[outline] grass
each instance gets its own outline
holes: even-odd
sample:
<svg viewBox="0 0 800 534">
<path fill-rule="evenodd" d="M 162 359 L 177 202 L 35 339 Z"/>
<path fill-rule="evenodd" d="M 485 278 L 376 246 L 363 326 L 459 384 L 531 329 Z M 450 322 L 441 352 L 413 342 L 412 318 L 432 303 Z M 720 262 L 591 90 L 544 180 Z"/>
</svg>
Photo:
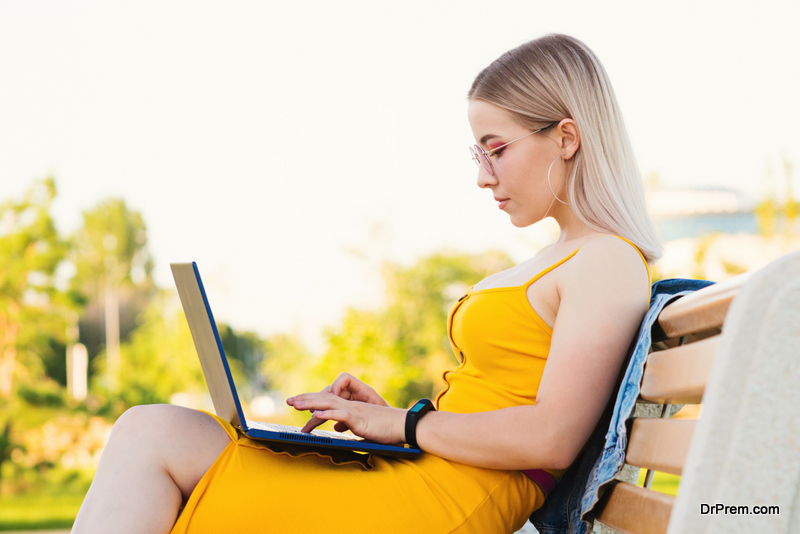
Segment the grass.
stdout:
<svg viewBox="0 0 800 534">
<path fill-rule="evenodd" d="M 21 495 L 3 496 L 0 500 L 0 531 L 19 530 L 38 530 L 62 528 L 71 528 L 84 497 L 83 494 L 49 495 L 40 494 L 25 494 Z"/>
<path fill-rule="evenodd" d="M 681 477 L 679 476 L 655 471 L 651 488 L 651 489 L 663 493 L 675 496 L 677 493 Z M 646 469 L 641 469 L 639 475 L 638 485 L 643 486 L 646 473 Z"/>
</svg>

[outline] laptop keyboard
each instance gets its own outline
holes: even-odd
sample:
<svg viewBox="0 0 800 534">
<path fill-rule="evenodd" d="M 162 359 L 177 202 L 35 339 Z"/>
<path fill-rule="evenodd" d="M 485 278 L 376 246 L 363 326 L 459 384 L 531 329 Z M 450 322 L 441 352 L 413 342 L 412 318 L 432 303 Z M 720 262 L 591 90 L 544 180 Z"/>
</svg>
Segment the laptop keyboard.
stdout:
<svg viewBox="0 0 800 534">
<path fill-rule="evenodd" d="M 289 426 L 270 423 L 265 423 L 254 421 L 247 421 L 248 427 L 255 428 L 262 430 L 277 432 L 281 432 L 302 433 L 300 427 Z M 339 432 L 314 429 L 309 434 L 332 439 L 338 439 L 358 441 L 363 439 L 350 433 L 341 433 Z"/>
</svg>

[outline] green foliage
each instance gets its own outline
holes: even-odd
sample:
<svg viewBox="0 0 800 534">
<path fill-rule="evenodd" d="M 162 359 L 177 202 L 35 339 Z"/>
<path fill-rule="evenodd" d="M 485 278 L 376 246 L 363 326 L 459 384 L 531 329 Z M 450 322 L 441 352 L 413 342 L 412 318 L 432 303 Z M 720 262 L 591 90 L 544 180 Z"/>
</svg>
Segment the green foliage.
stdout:
<svg viewBox="0 0 800 534">
<path fill-rule="evenodd" d="M 14 531 L 68 529 L 72 527 L 76 516 L 85 495 L 86 491 L 60 490 L 57 494 L 37 493 L 3 497 L 3 505 L 0 509 L 0 531 Z"/>
<path fill-rule="evenodd" d="M 695 254 L 693 266 L 692 277 L 696 279 L 706 279 L 705 268 L 706 257 L 711 247 L 721 234 L 717 233 L 711 233 L 699 237 Z"/>
<path fill-rule="evenodd" d="M 11 452 L 17 446 L 12 440 L 11 432 L 12 430 L 12 423 L 8 420 L 0 421 L 0 429 L 3 429 L 0 433 L 0 484 L 2 484 L 3 476 L 2 469 L 7 460 L 11 457 Z"/>
<path fill-rule="evenodd" d="M 244 374 L 254 380 L 258 380 L 260 367 L 265 355 L 264 341 L 254 332 L 238 332 L 228 325 L 220 324 L 218 327 L 220 337 L 226 357 L 239 363 Z"/>
<path fill-rule="evenodd" d="M 342 372 L 347 371 L 370 385 L 392 405 L 398 405 L 405 400 L 402 392 L 408 385 L 421 382 L 425 379 L 423 370 L 413 365 L 405 351 L 406 340 L 401 338 L 403 325 L 392 324 L 388 311 L 376 312 L 349 309 L 340 326 L 327 332 L 328 349 L 319 363 L 314 374 L 323 379 L 311 389 L 320 389 L 320 385 L 329 383 Z"/>
<path fill-rule="evenodd" d="M 775 235 L 776 224 L 780 209 L 777 201 L 773 198 L 766 198 L 757 205 L 754 210 L 755 215 L 759 232 L 762 236 L 769 238 Z"/>
<path fill-rule="evenodd" d="M 32 388 L 20 387 L 21 395 L 12 397 L 0 412 L 0 457 L 11 460 L 0 464 L 0 498 L 5 504 L 10 495 L 55 495 L 61 492 L 85 494 L 112 425 L 111 421 L 98 417 L 87 404 L 96 404 L 95 399 L 89 399 L 86 405 L 63 399 L 63 389 L 50 380 L 49 385 Z"/>
<path fill-rule="evenodd" d="M 54 290 L 47 277 L 51 276 L 64 256 L 67 244 L 59 239 L 49 210 L 56 193 L 55 183 L 51 177 L 34 184 L 26 193 L 23 201 L 7 201 L 0 208 L 0 253 L 5 260 L 1 265 L 0 290 L 4 296 L 13 296 L 20 302 L 26 291 L 31 290 L 49 294 Z M 44 276 L 36 276 L 29 280 L 31 273 L 40 273 Z"/>
<path fill-rule="evenodd" d="M 766 181 L 770 185 L 766 197 L 757 204 L 754 211 L 759 232 L 763 237 L 771 238 L 780 232 L 789 237 L 797 234 L 800 230 L 798 226 L 798 215 L 800 215 L 800 201 L 795 200 L 793 189 L 793 181 L 792 176 L 793 164 L 784 154 L 781 164 L 784 171 L 776 184 L 774 180 L 772 170 L 768 167 Z M 778 198 L 784 199 L 780 202 Z"/>
<path fill-rule="evenodd" d="M 285 334 L 276 334 L 268 338 L 264 344 L 265 356 L 259 368 L 266 381 L 266 388 L 279 391 L 288 396 L 308 391 L 321 389 L 325 385 L 324 380 L 310 374 L 314 361 L 313 356 L 297 335 Z"/>
<path fill-rule="evenodd" d="M 121 399 L 125 406 L 168 402 L 173 393 L 192 391 L 205 391 L 205 383 L 188 326 L 173 292 L 161 292 L 153 300 L 141 316 L 141 325 L 132 332 L 128 342 L 122 344 L 121 349 L 122 356 L 119 388 L 115 398 Z M 103 367 L 104 359 L 100 358 L 98 366 Z"/>
<path fill-rule="evenodd" d="M 54 338 L 50 338 L 46 347 L 42 347 L 38 354 L 43 366 L 44 373 L 60 385 L 66 387 L 67 383 L 67 360 L 66 356 L 67 346 L 64 341 Z"/>
<path fill-rule="evenodd" d="M 434 396 L 441 385 L 440 376 L 442 370 L 453 365 L 455 361 L 447 336 L 446 327 L 447 314 L 453 302 L 471 285 L 490 274 L 511 267 L 511 261 L 504 253 L 491 252 L 479 255 L 438 253 L 422 259 L 412 266 L 386 265 L 384 271 L 387 290 L 387 307 L 378 311 L 348 310 L 340 327 L 327 331 L 328 349 L 313 371 L 318 383 L 327 384 L 343 371 L 350 372 L 372 386 L 392 405 L 405 407 L 418 398 Z"/>
<path fill-rule="evenodd" d="M 71 294 L 57 289 L 54 272 L 67 254 L 68 243 L 59 237 L 49 210 L 57 192 L 52 177 L 33 184 L 21 201 L 8 201 L 0 206 L 0 397 L 9 397 L 16 377 L 30 383 L 42 374 L 42 365 L 37 355 L 48 347 L 51 339 L 63 339 L 66 328 L 65 318 L 67 310 L 76 306 Z"/>
<path fill-rule="evenodd" d="M 764 238 L 771 238 L 781 233 L 789 237 L 798 233 L 797 223 L 800 212 L 800 203 L 789 196 L 785 202 L 778 202 L 775 198 L 771 197 L 766 198 L 757 204 L 754 211 L 759 232 Z"/>
<path fill-rule="evenodd" d="M 136 327 L 136 319 L 146 306 L 156 290 L 151 276 L 153 262 L 148 251 L 146 226 L 141 213 L 130 209 L 122 199 L 108 199 L 83 213 L 83 224 L 73 237 L 74 245 L 72 255 L 76 272 L 71 282 L 72 289 L 86 296 L 87 306 L 80 320 L 80 340 L 87 348 L 92 363 L 104 347 L 111 356 L 112 365 L 106 380 L 109 386 L 118 385 L 120 356 L 119 345 Z"/>
<path fill-rule="evenodd" d="M 146 226 L 140 212 L 130 210 L 122 199 L 110 199 L 99 204 L 93 209 L 83 213 L 83 225 L 74 236 L 76 273 L 74 281 L 78 288 L 95 297 L 99 292 L 98 284 L 110 277 L 119 282 L 143 281 L 150 278 L 153 262 L 146 248 L 147 239 Z"/>
<path fill-rule="evenodd" d="M 652 490 L 674 496 L 676 496 L 679 488 L 681 478 L 680 476 L 662 472 L 654 472 L 654 475 L 651 487 Z M 645 480 L 647 469 L 640 469 L 638 480 L 638 485 L 643 486 Z"/>
<path fill-rule="evenodd" d="M 51 379 L 40 379 L 35 384 L 25 385 L 27 384 L 20 385 L 17 391 L 18 396 L 28 404 L 32 406 L 42 406 L 57 407 L 66 405 L 66 401 L 64 389 L 57 383 Z"/>
</svg>

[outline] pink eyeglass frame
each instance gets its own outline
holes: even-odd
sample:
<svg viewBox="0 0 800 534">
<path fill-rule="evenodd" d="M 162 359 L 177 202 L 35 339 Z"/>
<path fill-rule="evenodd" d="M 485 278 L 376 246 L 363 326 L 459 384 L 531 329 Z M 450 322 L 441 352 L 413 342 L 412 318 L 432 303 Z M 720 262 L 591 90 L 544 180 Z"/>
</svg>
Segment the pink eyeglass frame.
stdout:
<svg viewBox="0 0 800 534">
<path fill-rule="evenodd" d="M 497 151 L 515 142 L 552 127 L 559 123 L 556 122 L 540 129 L 530 132 L 530 133 L 515 139 L 493 149 L 485 152 L 478 144 L 476 144 L 469 148 L 473 160 L 480 169 L 481 163 L 481 156 L 483 156 L 483 160 L 486 164 L 485 167 L 488 173 L 492 176 L 494 176 L 494 170 L 491 162 L 489 158 Z"/>
</svg>

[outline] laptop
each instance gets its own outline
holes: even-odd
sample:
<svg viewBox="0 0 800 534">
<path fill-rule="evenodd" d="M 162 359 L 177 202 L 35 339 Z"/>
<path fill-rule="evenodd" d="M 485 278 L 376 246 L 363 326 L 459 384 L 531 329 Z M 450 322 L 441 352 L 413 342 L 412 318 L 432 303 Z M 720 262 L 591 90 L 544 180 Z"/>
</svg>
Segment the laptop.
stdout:
<svg viewBox="0 0 800 534">
<path fill-rule="evenodd" d="M 217 415 L 239 429 L 250 438 L 315 448 L 336 449 L 410 458 L 416 457 L 421 454 L 422 450 L 406 445 L 387 445 L 373 442 L 350 434 L 315 429 L 309 433 L 303 433 L 296 427 L 246 420 L 242 408 L 201 278 L 196 263 L 178 263 L 170 265 L 195 346 Z"/>
</svg>

